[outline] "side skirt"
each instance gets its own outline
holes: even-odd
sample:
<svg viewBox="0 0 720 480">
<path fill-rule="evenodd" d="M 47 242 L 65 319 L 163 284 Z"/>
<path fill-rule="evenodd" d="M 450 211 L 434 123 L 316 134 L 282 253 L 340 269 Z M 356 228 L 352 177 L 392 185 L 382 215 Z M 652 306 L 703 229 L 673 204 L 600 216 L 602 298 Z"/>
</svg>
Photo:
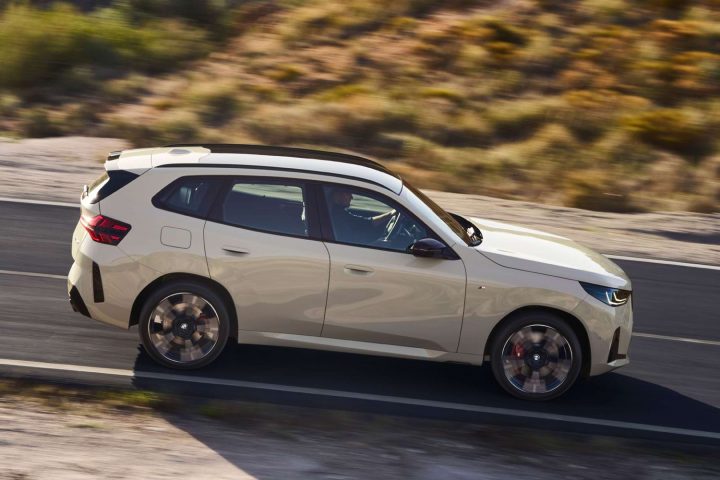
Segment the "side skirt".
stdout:
<svg viewBox="0 0 720 480">
<path fill-rule="evenodd" d="M 439 351 L 420 348 L 336 339 L 323 337 L 267 332 L 242 331 L 238 331 L 238 343 L 303 348 L 349 353 L 374 355 L 425 360 L 441 362 L 453 362 L 479 365 L 483 364 L 483 356 L 463 353 Z"/>
</svg>

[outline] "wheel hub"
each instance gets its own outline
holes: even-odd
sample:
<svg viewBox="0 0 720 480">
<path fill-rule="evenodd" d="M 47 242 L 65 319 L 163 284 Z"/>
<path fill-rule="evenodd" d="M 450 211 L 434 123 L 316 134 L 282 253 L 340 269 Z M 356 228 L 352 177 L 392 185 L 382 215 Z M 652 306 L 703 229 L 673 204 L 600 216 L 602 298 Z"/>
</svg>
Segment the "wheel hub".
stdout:
<svg viewBox="0 0 720 480">
<path fill-rule="evenodd" d="M 525 360 L 526 364 L 533 370 L 537 370 L 546 365 L 548 361 L 548 356 L 546 351 L 539 349 L 532 350 L 526 355 Z"/>
<path fill-rule="evenodd" d="M 181 315 L 176 318 L 173 322 L 173 331 L 174 335 L 186 340 L 191 338 L 193 334 L 196 330 L 197 326 L 194 318 L 186 315 Z"/>
</svg>

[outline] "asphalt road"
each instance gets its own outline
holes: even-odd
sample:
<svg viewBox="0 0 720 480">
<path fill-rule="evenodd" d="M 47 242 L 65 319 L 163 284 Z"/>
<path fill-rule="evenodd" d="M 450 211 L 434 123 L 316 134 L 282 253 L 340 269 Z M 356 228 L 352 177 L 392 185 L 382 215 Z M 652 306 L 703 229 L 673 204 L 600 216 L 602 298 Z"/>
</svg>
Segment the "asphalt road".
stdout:
<svg viewBox="0 0 720 480">
<path fill-rule="evenodd" d="M 266 388 L 214 385 L 18 367 L 0 366 L 0 375 L 45 378 L 57 381 L 108 384 L 133 384 L 142 388 L 179 391 L 190 395 L 217 396 L 314 406 L 321 408 L 343 408 L 506 424 L 536 425 L 545 428 L 588 431 L 587 425 L 551 421 L 550 414 L 720 433 L 720 377 L 717 366 L 720 351 L 720 331 L 720 271 L 657 264 L 618 261 L 634 281 L 635 332 L 710 341 L 709 344 L 635 336 L 632 340 L 630 365 L 618 371 L 584 381 L 563 397 L 550 403 L 537 404 L 517 401 L 498 390 L 488 368 L 305 350 L 250 346 L 229 347 L 217 363 L 201 371 L 181 375 L 263 384 L 358 393 L 359 397 L 310 394 Z M 124 331 L 105 326 L 72 312 L 66 300 L 65 281 L 58 279 L 0 274 L 0 327 L 4 341 L 0 358 L 132 370 L 139 372 L 170 372 L 153 364 L 139 348 L 136 330 Z M 70 265 L 70 239 L 79 211 L 70 208 L 0 202 L 0 270 L 66 275 Z M 428 402 L 442 402 L 536 413 L 545 417 L 536 419 L 432 407 Z M 393 402 L 391 397 L 428 401 L 421 405 Z M 656 437 L 653 433 L 610 429 L 615 433 Z M 389 397 L 387 403 L 375 396 Z"/>
</svg>

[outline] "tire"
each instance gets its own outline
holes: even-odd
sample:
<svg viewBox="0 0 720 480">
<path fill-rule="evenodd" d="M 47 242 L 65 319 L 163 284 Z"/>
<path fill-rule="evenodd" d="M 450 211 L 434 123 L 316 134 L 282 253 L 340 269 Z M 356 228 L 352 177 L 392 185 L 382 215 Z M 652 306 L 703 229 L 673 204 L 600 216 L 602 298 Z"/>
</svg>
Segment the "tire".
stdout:
<svg viewBox="0 0 720 480">
<path fill-rule="evenodd" d="M 528 312 L 516 316 L 507 321 L 494 336 L 490 351 L 491 366 L 495 379 L 503 389 L 512 395 L 523 400 L 542 401 L 553 399 L 562 395 L 570 389 L 578 378 L 581 370 L 583 353 L 578 337 L 566 321 L 560 317 L 546 312 Z"/>
<path fill-rule="evenodd" d="M 185 370 L 201 368 L 213 362 L 222 352 L 226 345 L 229 335 L 230 317 L 227 307 L 220 296 L 212 289 L 202 284 L 190 281 L 174 281 L 161 286 L 148 297 L 142 307 L 139 320 L 139 333 L 144 348 L 153 360 L 166 367 Z"/>
</svg>

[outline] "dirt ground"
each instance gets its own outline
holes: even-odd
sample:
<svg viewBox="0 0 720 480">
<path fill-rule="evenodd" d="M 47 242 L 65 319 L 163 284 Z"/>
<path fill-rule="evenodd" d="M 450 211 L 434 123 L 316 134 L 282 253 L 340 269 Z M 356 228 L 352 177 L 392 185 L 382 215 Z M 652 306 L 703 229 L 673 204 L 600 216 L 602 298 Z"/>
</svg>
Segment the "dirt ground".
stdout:
<svg viewBox="0 0 720 480">
<path fill-rule="evenodd" d="M 631 478 L 635 480 L 676 478 L 717 479 L 720 469 L 708 447 L 642 442 L 638 440 L 425 420 L 274 405 L 214 401 L 210 403 L 177 397 L 160 399 L 144 392 L 102 392 L 44 385 L 0 381 L 0 479 L 163 479 L 167 478 L 266 479 L 322 478 L 327 479 L 503 479 L 514 478 L 592 480 Z"/>
<path fill-rule="evenodd" d="M 682 212 L 627 214 L 606 213 L 481 196 L 429 191 L 429 195 L 446 209 L 459 213 L 501 221 L 543 230 L 569 237 L 602 253 L 698 263 L 720 265 L 720 214 L 702 214 Z M 128 147 L 123 140 L 106 138 L 62 137 L 48 139 L 0 140 L 0 197 L 77 202 L 83 184 L 89 183 L 103 172 L 102 164 L 108 152 Z"/>
</svg>

